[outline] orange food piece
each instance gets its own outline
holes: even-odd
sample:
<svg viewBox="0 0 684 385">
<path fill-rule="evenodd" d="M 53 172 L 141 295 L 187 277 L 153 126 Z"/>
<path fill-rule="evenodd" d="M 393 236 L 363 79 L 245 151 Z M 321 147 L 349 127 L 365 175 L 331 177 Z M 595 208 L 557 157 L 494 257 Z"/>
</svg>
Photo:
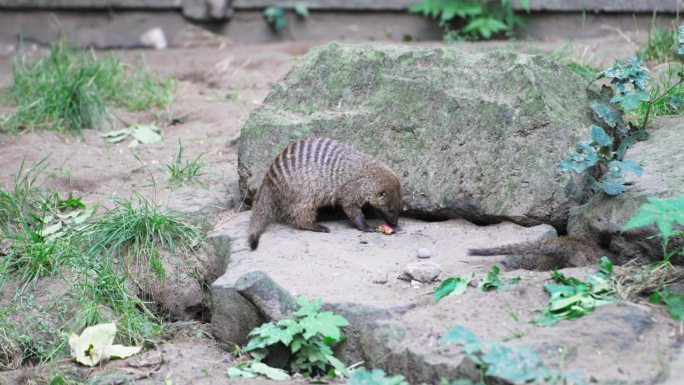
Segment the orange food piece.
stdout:
<svg viewBox="0 0 684 385">
<path fill-rule="evenodd" d="M 389 225 L 387 224 L 381 224 L 377 229 L 377 231 L 387 235 L 390 235 L 395 233 L 394 229 Z"/>
</svg>

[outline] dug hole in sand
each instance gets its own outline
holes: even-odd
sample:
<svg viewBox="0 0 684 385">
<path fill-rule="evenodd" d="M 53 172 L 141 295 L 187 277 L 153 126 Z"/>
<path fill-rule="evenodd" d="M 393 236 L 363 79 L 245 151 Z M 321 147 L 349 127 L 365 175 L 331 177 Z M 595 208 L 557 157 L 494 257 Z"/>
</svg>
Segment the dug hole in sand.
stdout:
<svg viewBox="0 0 684 385">
<path fill-rule="evenodd" d="M 656 357 L 668 362 L 676 340 L 671 337 L 676 325 L 669 317 L 649 307 L 625 302 L 602 306 L 593 313 L 573 321 L 563 321 L 552 327 L 539 327 L 530 322 L 539 316 L 534 310 L 545 306 L 549 299 L 542 286 L 551 280 L 551 273 L 520 270 L 500 273 L 505 278 L 521 277 L 521 281 L 502 291 L 483 292 L 474 287 L 501 257 L 467 257 L 467 249 L 555 237 L 557 232 L 549 225 L 541 225 L 528 228 L 509 223 L 480 227 L 464 220 L 427 222 L 406 218 L 400 218 L 401 231 L 397 234 L 364 233 L 352 228 L 348 220 L 324 222 L 332 233 L 318 233 L 299 230 L 284 224 L 271 224 L 263 235 L 258 250 L 250 251 L 246 241 L 250 212 L 241 212 L 209 234 L 210 241 L 231 249 L 227 272 L 212 284 L 212 322 L 216 337 L 226 342 L 244 345 L 250 330 L 271 318 L 280 318 L 295 309 L 293 296 L 322 299 L 325 307 L 346 317 L 351 324 L 343 330 L 348 339 L 339 345 L 338 356 L 349 365 L 363 360 L 365 368 L 378 367 L 392 373 L 403 373 L 411 383 L 438 383 L 442 378 L 477 377 L 479 373 L 465 357 L 461 346 L 440 344 L 440 337 L 459 324 L 471 329 L 483 340 L 505 340 L 507 345 L 529 347 L 537 353 L 548 367 L 578 373 L 584 380 L 644 382 L 651 383 L 663 370 Z M 442 278 L 473 273 L 475 277 L 465 294 L 446 298 L 433 304 L 433 292 Z M 425 283 L 401 279 L 408 264 L 423 262 L 438 265 L 441 272 L 435 282 Z M 595 266 L 562 270 L 565 274 L 583 279 L 586 272 L 594 272 Z M 419 248 L 429 249 L 430 258 L 418 258 Z"/>
</svg>

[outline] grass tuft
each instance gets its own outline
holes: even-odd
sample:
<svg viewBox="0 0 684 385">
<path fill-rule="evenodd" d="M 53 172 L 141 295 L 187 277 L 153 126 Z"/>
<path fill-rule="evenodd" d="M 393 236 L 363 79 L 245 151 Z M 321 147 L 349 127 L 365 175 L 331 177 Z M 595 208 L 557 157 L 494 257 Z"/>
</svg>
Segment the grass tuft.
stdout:
<svg viewBox="0 0 684 385">
<path fill-rule="evenodd" d="M 179 216 L 164 210 L 146 198 L 136 194 L 137 200 L 137 205 L 131 200 L 114 200 L 115 207 L 96 219 L 86 226 L 81 234 L 85 239 L 88 245 L 87 254 L 103 256 L 116 259 L 120 262 L 130 271 L 155 271 L 159 277 L 159 262 L 155 260 L 161 257 L 160 251 L 190 250 L 198 246 L 201 240 L 200 231 L 195 227 L 184 222 Z"/>
<path fill-rule="evenodd" d="M 637 50 L 636 55 L 638 58 L 645 62 L 654 62 L 661 63 L 675 59 L 676 59 L 676 50 L 678 46 L 678 33 L 676 28 L 669 28 L 665 30 L 653 25 L 649 32 L 648 38 L 645 44 Z"/>
<path fill-rule="evenodd" d="M 74 49 L 61 41 L 51 45 L 49 55 L 32 62 L 18 53 L 13 59 L 13 82 L 9 90 L 11 98 L 16 107 L 14 114 L 7 118 L 0 119 L 0 130 L 10 132 L 29 129 L 48 130 L 80 134 L 82 129 L 101 128 L 106 121 L 112 120 L 108 104 L 134 111 L 146 110 L 153 107 L 162 108 L 170 106 L 175 98 L 176 82 L 173 77 L 164 79 L 151 74 L 146 66 L 128 71 L 123 63 L 113 56 L 97 57 L 94 52 Z"/>
<path fill-rule="evenodd" d="M 171 163 L 166 165 L 167 169 L 169 173 L 168 180 L 170 184 L 180 185 L 186 182 L 190 182 L 203 175 L 202 171 L 204 164 L 201 160 L 202 154 L 198 155 L 195 159 L 183 161 L 183 155 L 184 149 L 179 139 L 179 149 Z"/>
</svg>

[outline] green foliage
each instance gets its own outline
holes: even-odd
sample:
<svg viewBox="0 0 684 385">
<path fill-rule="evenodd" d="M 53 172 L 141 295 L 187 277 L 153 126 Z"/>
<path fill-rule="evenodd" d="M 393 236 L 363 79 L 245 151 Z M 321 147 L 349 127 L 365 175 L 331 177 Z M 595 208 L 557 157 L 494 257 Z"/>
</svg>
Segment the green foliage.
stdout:
<svg viewBox="0 0 684 385">
<path fill-rule="evenodd" d="M 544 285 L 544 289 L 551 295 L 548 306 L 541 310 L 542 315 L 534 321 L 538 326 L 551 326 L 563 319 L 574 319 L 590 313 L 598 306 L 615 301 L 613 288 L 609 280 L 613 271 L 613 265 L 606 257 L 602 257 L 597 263 L 599 271 L 595 274 L 586 275 L 586 281 L 582 281 L 575 278 L 567 277 L 558 271 L 554 271 L 552 276 L 556 284 L 548 283 Z"/>
<path fill-rule="evenodd" d="M 86 252 L 91 255 L 103 255 L 108 258 L 118 259 L 122 266 L 132 271 L 147 271 L 151 269 L 161 278 L 165 273 L 154 268 L 156 259 L 161 258 L 161 251 L 190 251 L 197 247 L 202 241 L 202 236 L 196 227 L 187 223 L 178 215 L 163 209 L 148 199 L 136 193 L 137 203 L 132 200 L 117 199 L 113 201 L 114 207 L 86 225 L 79 235 L 86 246 Z"/>
<path fill-rule="evenodd" d="M 499 277 L 500 269 L 497 265 L 493 265 L 491 271 L 487 273 L 487 275 L 481 278 L 478 287 L 481 291 L 502 290 L 506 287 Z"/>
<path fill-rule="evenodd" d="M 201 171 L 205 164 L 200 160 L 203 154 L 199 154 L 194 160 L 183 160 L 183 152 L 184 150 L 179 139 L 179 149 L 171 164 L 166 164 L 169 174 L 168 179 L 170 183 L 178 185 L 191 181 L 203 175 Z"/>
<path fill-rule="evenodd" d="M 560 383 L 580 385 L 585 383 L 574 375 L 557 371 L 547 368 L 537 355 L 531 350 L 519 347 L 511 348 L 497 341 L 482 341 L 469 329 L 462 326 L 457 326 L 442 337 L 442 342 L 462 345 L 467 358 L 471 361 L 481 370 L 482 382 L 486 383 L 488 379 L 497 378 L 514 384 L 531 383 Z"/>
<path fill-rule="evenodd" d="M 467 289 L 470 282 L 473 278 L 475 274 L 471 274 L 463 276 L 456 276 L 450 277 L 442 281 L 437 289 L 435 290 L 434 295 L 433 302 L 436 303 L 443 298 L 451 296 L 460 295 L 466 292 Z"/>
<path fill-rule="evenodd" d="M 62 41 L 51 45 L 50 55 L 31 62 L 24 56 L 15 55 L 13 63 L 13 82 L 10 88 L 11 99 L 16 106 L 14 114 L 2 122 L 0 130 L 12 132 L 25 129 L 37 129 L 56 130 L 60 132 L 80 133 L 81 129 L 100 128 L 111 115 L 107 107 L 109 103 L 135 111 L 148 109 L 152 107 L 162 108 L 171 104 L 175 96 L 175 82 L 174 78 L 162 79 L 150 74 L 146 68 L 127 71 L 121 61 L 111 56 L 100 59 L 96 57 L 94 51 L 84 51 L 72 49 Z"/>
<path fill-rule="evenodd" d="M 389 378 L 382 369 L 374 369 L 371 371 L 364 369 L 360 369 L 352 372 L 351 377 L 347 380 L 346 385 L 408 385 L 408 383 L 403 375 L 396 375 Z"/>
<path fill-rule="evenodd" d="M 668 313 L 676 320 L 680 320 L 684 319 L 684 295 L 682 295 L 673 293 L 672 294 L 668 288 L 664 288 L 658 292 L 652 294 L 649 299 L 651 303 L 658 304 L 663 304 L 667 306 Z"/>
<path fill-rule="evenodd" d="M 483 38 L 488 39 L 497 34 L 504 33 L 511 35 L 515 27 L 523 25 L 525 21 L 514 11 L 512 0 L 421 0 L 421 2 L 411 7 L 408 12 L 415 13 L 420 13 L 428 17 L 439 19 L 441 25 L 447 32 L 451 32 L 462 38 L 476 39 Z M 529 13 L 529 0 L 523 0 L 519 2 L 525 10 Z M 455 30 L 450 29 L 453 24 L 458 24 Z"/>
<path fill-rule="evenodd" d="M 287 23 L 286 12 L 287 11 L 286 6 L 282 5 L 273 5 L 268 7 L 264 10 L 263 15 L 267 22 L 273 30 L 278 31 L 285 27 Z M 296 15 L 303 18 L 307 18 L 309 15 L 308 7 L 303 3 L 295 3 L 292 7 L 292 9 Z"/>
<path fill-rule="evenodd" d="M 671 257 L 678 255 L 684 256 L 684 247 L 679 250 L 668 250 L 668 246 L 669 240 L 673 237 L 684 237 L 684 232 L 681 228 L 684 224 L 684 195 L 679 195 L 674 197 L 666 198 L 649 197 L 648 202 L 644 203 L 640 206 L 638 211 L 624 226 L 625 231 L 644 226 L 655 224 L 660 233 L 664 262 L 669 264 Z M 680 226 L 679 230 L 675 229 L 675 225 Z"/>
<path fill-rule="evenodd" d="M 565 159 L 561 160 L 558 166 L 560 172 L 570 172 L 584 174 L 595 191 L 602 191 L 613 196 L 625 192 L 625 173 L 630 172 L 640 176 L 643 169 L 636 163 L 623 159 L 625 151 L 638 140 L 642 140 L 647 137 L 644 130 L 630 125 L 624 126 L 623 115 L 627 112 L 639 109 L 643 103 L 650 100 L 649 94 L 645 91 L 648 79 L 647 70 L 638 59 L 632 58 L 626 62 L 619 62 L 596 76 L 594 80 L 605 78 L 610 79 L 610 87 L 604 85 L 598 99 L 592 101 L 591 106 L 598 124 L 590 126 L 590 141 L 579 142 L 574 150 L 568 152 Z M 598 179 L 593 176 L 597 174 L 602 175 Z"/>
<path fill-rule="evenodd" d="M 434 292 L 433 303 L 437 303 L 441 299 L 452 296 L 461 295 L 465 293 L 470 283 L 474 279 L 474 274 L 472 273 L 467 275 L 450 277 L 443 280 Z M 493 265 L 491 270 L 484 276 L 481 277 L 477 287 L 482 291 L 488 291 L 496 289 L 498 291 L 502 291 L 506 289 L 507 285 L 510 285 L 518 283 L 520 279 L 516 278 L 508 279 L 505 284 L 499 276 L 501 270 L 497 265 Z"/>
<path fill-rule="evenodd" d="M 302 297 L 298 297 L 299 309 L 292 314 L 292 318 L 285 318 L 275 322 L 268 322 L 250 332 L 251 339 L 243 349 L 250 353 L 256 362 L 259 362 L 268 355 L 268 348 L 278 344 L 286 346 L 291 352 L 290 370 L 295 373 L 302 373 L 308 375 L 327 373 L 332 369 L 347 375 L 346 367 L 333 355 L 332 346 L 342 340 L 343 336 L 340 328 L 348 325 L 348 321 L 344 318 L 331 312 L 320 312 L 322 301 L 318 300 L 309 301 Z"/>
<path fill-rule="evenodd" d="M 675 28 L 662 29 L 654 25 L 649 30 L 649 34 L 646 44 L 637 50 L 636 56 L 643 61 L 665 62 L 676 58 L 678 46 L 678 34 Z"/>
</svg>

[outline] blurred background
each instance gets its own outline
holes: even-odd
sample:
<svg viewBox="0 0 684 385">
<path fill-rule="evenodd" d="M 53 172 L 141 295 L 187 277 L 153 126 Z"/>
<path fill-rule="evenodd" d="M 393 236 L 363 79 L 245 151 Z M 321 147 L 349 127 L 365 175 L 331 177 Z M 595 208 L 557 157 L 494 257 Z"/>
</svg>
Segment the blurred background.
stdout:
<svg viewBox="0 0 684 385">
<path fill-rule="evenodd" d="M 178 47 L 312 40 L 381 41 L 421 41 L 464 40 L 515 37 L 522 40 L 590 39 L 612 34 L 620 35 L 625 39 L 633 39 L 634 33 L 642 32 L 646 36 L 654 24 L 667 28 L 677 16 L 682 3 L 677 0 L 365 0 L 311 0 L 303 2 L 276 0 L 0 0 L 0 53 L 12 52 L 20 42 L 42 45 L 53 41 L 59 36 L 82 46 L 101 48 Z"/>
</svg>

